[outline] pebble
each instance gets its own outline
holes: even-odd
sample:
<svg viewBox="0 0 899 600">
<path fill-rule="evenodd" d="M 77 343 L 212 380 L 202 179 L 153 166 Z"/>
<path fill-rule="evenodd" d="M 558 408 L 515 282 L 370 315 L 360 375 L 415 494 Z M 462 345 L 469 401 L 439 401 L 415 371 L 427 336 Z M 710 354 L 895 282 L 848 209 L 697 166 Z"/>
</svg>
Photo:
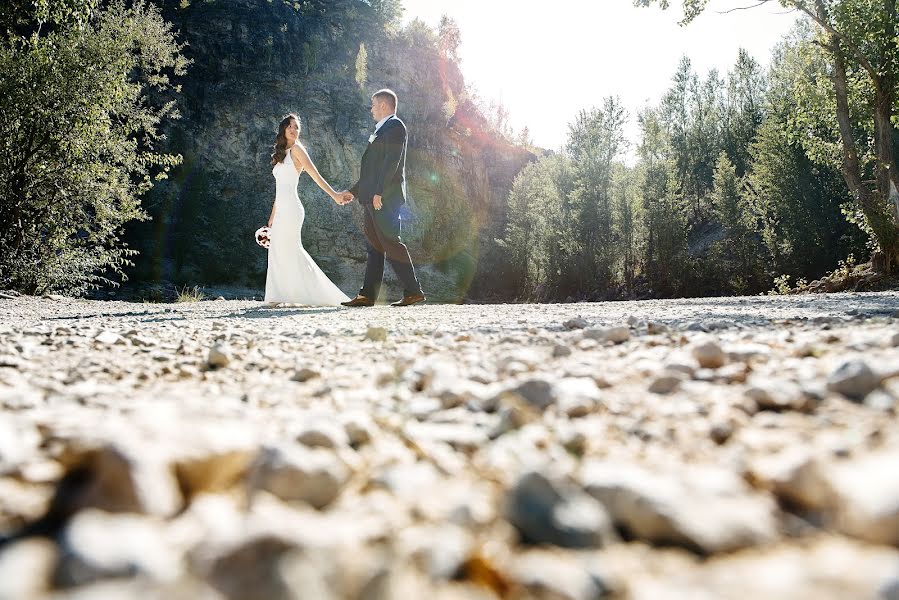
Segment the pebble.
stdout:
<svg viewBox="0 0 899 600">
<path fill-rule="evenodd" d="M 207 358 L 207 365 L 212 368 L 223 368 L 228 366 L 232 359 L 231 350 L 227 347 L 221 344 L 217 344 L 212 346 L 209 350 Z"/>
<path fill-rule="evenodd" d="M 615 344 L 619 344 L 628 341 L 631 337 L 630 327 L 622 326 L 599 329 L 588 329 L 584 331 L 585 338 L 595 340 L 599 342 L 609 342 Z"/>
<path fill-rule="evenodd" d="M 387 340 L 388 334 L 387 329 L 382 327 L 369 327 L 363 339 L 376 342 L 383 342 Z"/>
<path fill-rule="evenodd" d="M 692 355 L 699 365 L 703 368 L 716 369 L 722 367 L 726 361 L 726 355 L 718 344 L 714 342 L 705 342 L 694 347 L 692 351 Z"/>
<path fill-rule="evenodd" d="M 291 378 L 294 381 L 304 383 L 313 379 L 320 378 L 321 374 L 317 370 L 305 367 L 297 369 Z"/>
<path fill-rule="evenodd" d="M 675 544 L 705 554 L 731 551 L 772 541 L 776 538 L 775 506 L 768 498 L 752 494 L 738 476 L 725 470 L 711 467 L 675 473 L 649 470 L 640 466 L 617 463 L 590 462 L 583 467 L 582 480 L 586 491 L 603 504 L 617 525 L 624 528 L 637 539 L 656 544 Z"/>
<path fill-rule="evenodd" d="M 522 474 L 510 490 L 506 499 L 506 517 L 516 528 L 526 543 L 537 544 L 548 544 L 571 548 L 590 548 L 599 547 L 612 543 L 617 538 L 608 515 L 601 505 L 572 485 L 551 478 L 539 472 L 533 471 Z"/>
<path fill-rule="evenodd" d="M 827 381 L 827 388 L 831 391 L 836 392 L 854 401 L 863 401 L 865 397 L 877 388 L 881 382 L 880 377 L 873 372 L 866 362 L 859 360 L 850 360 L 844 362 L 831 373 Z"/>
<path fill-rule="evenodd" d="M 568 330 L 573 330 L 584 329 L 588 327 L 589 323 L 583 318 L 577 317 L 578 318 L 569 319 L 563 323 L 563 327 Z"/>
<path fill-rule="evenodd" d="M 272 494 L 282 500 L 290 502 L 295 501 L 304 502 L 317 509 L 325 508 L 336 499 L 349 477 L 349 469 L 333 454 L 325 450 L 284 447 L 268 447 L 263 450 L 250 470 L 248 478 L 248 485 L 251 493 L 263 490 Z"/>
<path fill-rule="evenodd" d="M 651 393 L 663 395 L 669 394 L 677 390 L 681 386 L 682 378 L 674 375 L 662 375 L 653 380 L 649 387 Z"/>
</svg>

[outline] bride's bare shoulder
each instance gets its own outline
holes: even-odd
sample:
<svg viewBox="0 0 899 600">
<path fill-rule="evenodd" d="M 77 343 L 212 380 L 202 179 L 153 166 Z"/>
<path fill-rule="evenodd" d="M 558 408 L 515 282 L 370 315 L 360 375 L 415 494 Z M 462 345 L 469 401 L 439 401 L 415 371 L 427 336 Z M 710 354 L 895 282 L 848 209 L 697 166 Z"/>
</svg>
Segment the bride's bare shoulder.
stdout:
<svg viewBox="0 0 899 600">
<path fill-rule="evenodd" d="M 307 150 L 301 143 L 296 143 L 291 149 L 291 155 L 298 158 L 301 157 L 308 157 L 309 155 Z"/>
</svg>

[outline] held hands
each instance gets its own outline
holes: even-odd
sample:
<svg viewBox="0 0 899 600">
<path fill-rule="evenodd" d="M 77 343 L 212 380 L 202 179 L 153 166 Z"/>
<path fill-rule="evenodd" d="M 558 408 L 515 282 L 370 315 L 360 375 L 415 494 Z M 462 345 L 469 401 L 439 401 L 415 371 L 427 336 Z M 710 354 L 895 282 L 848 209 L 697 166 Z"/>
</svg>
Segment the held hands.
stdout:
<svg viewBox="0 0 899 600">
<path fill-rule="evenodd" d="M 381 210 L 382 206 L 382 197 L 379 195 L 374 195 L 373 198 L 373 206 L 375 210 Z"/>
<path fill-rule="evenodd" d="M 349 203 L 354 200 L 354 196 L 351 192 L 347 191 L 343 191 L 337 193 L 333 198 L 335 202 L 339 205 L 344 205 Z"/>
</svg>

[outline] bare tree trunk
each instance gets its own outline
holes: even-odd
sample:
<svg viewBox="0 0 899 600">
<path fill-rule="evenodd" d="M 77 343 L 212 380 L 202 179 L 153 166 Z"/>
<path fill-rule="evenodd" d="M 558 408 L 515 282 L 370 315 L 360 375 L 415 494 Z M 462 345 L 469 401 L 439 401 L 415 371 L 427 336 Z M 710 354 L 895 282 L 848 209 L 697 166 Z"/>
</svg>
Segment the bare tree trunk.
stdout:
<svg viewBox="0 0 899 600">
<path fill-rule="evenodd" d="M 880 202 L 873 192 L 864 185 L 862 178 L 862 172 L 857 150 L 850 116 L 845 57 L 839 41 L 835 36 L 831 36 L 831 49 L 834 59 L 834 86 L 836 101 L 836 110 L 843 152 L 842 174 L 850 190 L 862 209 L 874 234 L 876 240 L 885 256 L 884 268 L 887 272 L 891 271 L 893 265 L 899 265 L 899 232 L 889 211 L 884 210 L 885 204 Z M 882 200 L 887 200 L 889 196 L 885 195 Z"/>
<path fill-rule="evenodd" d="M 887 64 L 882 73 L 880 85 L 876 88 L 875 107 L 875 141 L 878 160 L 878 189 L 882 197 L 891 203 L 894 221 L 899 225 L 899 168 L 894 153 L 892 115 L 898 64 L 891 64 L 888 51 L 885 58 Z M 896 22 L 897 16 L 896 0 L 884 0 L 885 25 L 884 38 L 888 46 L 896 38 L 897 34 Z"/>
</svg>

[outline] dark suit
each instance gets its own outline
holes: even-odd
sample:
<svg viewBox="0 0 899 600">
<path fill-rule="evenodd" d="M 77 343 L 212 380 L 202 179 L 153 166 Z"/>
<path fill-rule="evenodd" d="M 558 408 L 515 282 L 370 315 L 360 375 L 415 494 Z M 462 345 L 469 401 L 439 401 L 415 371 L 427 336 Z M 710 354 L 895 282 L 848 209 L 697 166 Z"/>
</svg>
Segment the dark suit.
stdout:
<svg viewBox="0 0 899 600">
<path fill-rule="evenodd" d="M 362 157 L 359 181 L 349 189 L 365 209 L 364 230 L 368 254 L 364 282 L 359 294 L 377 300 L 382 282 L 385 256 L 402 284 L 406 296 L 422 293 L 407 247 L 400 240 L 400 210 L 405 201 L 405 165 L 407 137 L 405 124 L 394 115 L 387 120 L 377 131 L 375 140 L 370 143 Z M 382 197 L 382 210 L 375 210 L 372 205 L 375 194 Z"/>
</svg>

